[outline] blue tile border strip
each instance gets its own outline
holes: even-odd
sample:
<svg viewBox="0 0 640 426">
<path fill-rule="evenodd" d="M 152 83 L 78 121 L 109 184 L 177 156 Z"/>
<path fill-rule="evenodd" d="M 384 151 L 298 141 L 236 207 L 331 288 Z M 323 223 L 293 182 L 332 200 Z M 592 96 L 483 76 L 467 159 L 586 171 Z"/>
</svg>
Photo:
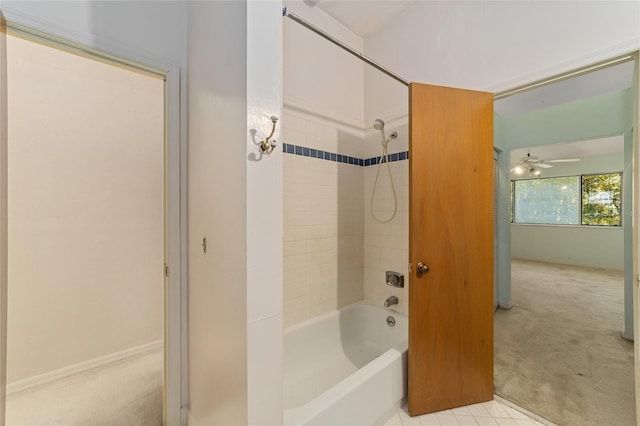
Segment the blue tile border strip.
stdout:
<svg viewBox="0 0 640 426">
<path fill-rule="evenodd" d="M 284 143 L 282 145 L 282 150 L 284 153 L 314 158 L 365 167 L 378 164 L 385 161 L 379 156 L 363 159 L 306 147 Z M 405 151 L 388 155 L 386 161 L 393 162 L 407 160 L 409 159 L 409 151 Z"/>
</svg>

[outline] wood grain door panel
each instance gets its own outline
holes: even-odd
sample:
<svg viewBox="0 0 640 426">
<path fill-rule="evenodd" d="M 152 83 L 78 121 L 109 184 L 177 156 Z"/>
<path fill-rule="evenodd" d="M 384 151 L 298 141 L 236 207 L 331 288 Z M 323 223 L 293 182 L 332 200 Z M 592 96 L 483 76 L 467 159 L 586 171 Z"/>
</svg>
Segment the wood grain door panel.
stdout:
<svg viewBox="0 0 640 426">
<path fill-rule="evenodd" d="M 410 261 L 413 266 L 409 294 L 408 408 L 411 416 L 493 399 L 493 94 L 413 83 L 410 87 Z M 430 267 L 430 272 L 421 275 L 416 272 L 416 265 L 422 261 Z"/>
</svg>

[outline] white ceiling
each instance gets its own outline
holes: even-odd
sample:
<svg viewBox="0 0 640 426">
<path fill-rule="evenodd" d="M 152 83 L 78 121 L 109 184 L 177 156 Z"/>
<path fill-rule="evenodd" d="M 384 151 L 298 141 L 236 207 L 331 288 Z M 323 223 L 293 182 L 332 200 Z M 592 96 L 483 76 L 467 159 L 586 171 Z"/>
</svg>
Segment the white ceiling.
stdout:
<svg viewBox="0 0 640 426">
<path fill-rule="evenodd" d="M 318 7 L 361 37 L 381 27 L 392 18 L 414 4 L 416 0 L 351 0 L 347 1 L 325 0 L 304 0 L 307 4 Z"/>
<path fill-rule="evenodd" d="M 544 86 L 498 100 L 494 105 L 495 112 L 504 117 L 530 112 L 539 109 L 576 101 L 587 98 L 623 90 L 631 87 L 633 78 L 634 62 L 630 61 L 621 64 Z"/>
<path fill-rule="evenodd" d="M 622 153 L 624 149 L 624 138 L 621 134 L 616 136 L 582 141 L 538 146 L 529 148 L 516 149 L 512 150 L 510 155 L 511 163 L 515 164 L 519 162 L 521 158 L 526 156 L 529 151 L 532 156 L 537 156 L 541 161 L 574 158 L 581 158 L 609 155 L 618 154 Z"/>
<path fill-rule="evenodd" d="M 505 117 L 524 113 L 626 89 L 632 86 L 634 62 L 630 61 L 625 63 L 554 83 L 498 100 L 494 103 L 495 112 Z M 416 3 L 416 0 L 303 0 L 306 4 L 319 8 L 357 34 L 362 37 L 382 27 L 391 19 Z M 531 149 L 532 155 L 537 155 L 541 160 L 568 158 L 582 158 L 623 152 L 623 143 L 620 137 L 592 140 L 535 147 Z M 516 161 L 527 153 L 527 149 L 512 151 L 512 158 Z"/>
</svg>

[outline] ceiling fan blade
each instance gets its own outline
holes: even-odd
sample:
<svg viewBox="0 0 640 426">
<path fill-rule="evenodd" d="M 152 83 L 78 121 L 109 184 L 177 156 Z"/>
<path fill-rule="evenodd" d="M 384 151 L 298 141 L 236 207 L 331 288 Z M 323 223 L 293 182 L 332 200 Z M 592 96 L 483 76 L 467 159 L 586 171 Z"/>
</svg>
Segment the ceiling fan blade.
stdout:
<svg viewBox="0 0 640 426">
<path fill-rule="evenodd" d="M 553 166 L 554 165 L 543 163 L 545 162 L 538 162 L 534 165 L 537 167 L 544 168 L 552 168 Z"/>
<path fill-rule="evenodd" d="M 520 160 L 522 162 L 532 161 L 536 161 L 540 158 L 537 156 L 532 156 L 528 155 L 528 156 L 521 157 Z"/>
<path fill-rule="evenodd" d="M 579 158 L 568 158 L 566 159 L 561 159 L 545 160 L 546 162 L 551 163 L 559 163 L 578 162 L 582 160 Z"/>
</svg>

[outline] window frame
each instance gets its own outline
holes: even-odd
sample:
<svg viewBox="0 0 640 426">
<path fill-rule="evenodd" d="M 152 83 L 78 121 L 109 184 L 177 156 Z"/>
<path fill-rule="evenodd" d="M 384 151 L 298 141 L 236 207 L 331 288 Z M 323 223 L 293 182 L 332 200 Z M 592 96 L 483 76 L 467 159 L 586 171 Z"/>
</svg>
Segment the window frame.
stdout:
<svg viewBox="0 0 640 426">
<path fill-rule="evenodd" d="M 609 172 L 585 173 L 574 175 L 563 175 L 547 177 L 543 177 L 519 179 L 510 179 L 510 204 L 511 210 L 510 214 L 511 224 L 515 225 L 532 226 L 574 227 L 602 228 L 609 229 L 622 229 L 624 226 L 623 214 L 625 202 L 623 198 L 623 171 L 613 171 Z M 578 177 L 578 192 L 577 196 L 579 207 L 579 211 L 578 224 L 537 223 L 529 222 L 515 222 L 516 193 L 516 181 L 562 178 L 568 178 L 570 177 Z M 597 176 L 599 175 L 619 175 L 620 181 L 620 224 L 616 225 L 599 225 L 583 224 L 583 176 Z"/>
<path fill-rule="evenodd" d="M 580 179 L 580 226 L 592 227 L 613 228 L 623 228 L 624 207 L 623 192 L 623 174 L 622 170 L 617 172 L 601 173 L 587 173 L 579 175 Z M 620 195 L 619 193 L 620 198 L 619 225 L 598 225 L 584 224 L 583 207 L 584 207 L 582 198 L 584 193 L 583 184 L 583 176 L 601 176 L 603 175 L 619 175 L 620 183 Z"/>
</svg>

